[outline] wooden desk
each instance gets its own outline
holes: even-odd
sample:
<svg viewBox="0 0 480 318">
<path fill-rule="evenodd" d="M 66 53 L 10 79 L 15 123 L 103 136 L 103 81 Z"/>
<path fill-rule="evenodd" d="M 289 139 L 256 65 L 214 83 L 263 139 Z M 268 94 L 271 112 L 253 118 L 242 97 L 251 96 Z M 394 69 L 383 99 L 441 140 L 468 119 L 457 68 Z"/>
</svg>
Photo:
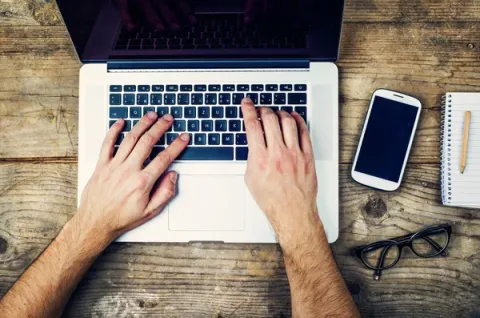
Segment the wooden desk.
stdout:
<svg viewBox="0 0 480 318">
<path fill-rule="evenodd" d="M 341 100 L 340 238 L 333 246 L 336 258 L 350 289 L 364 316 L 480 317 L 480 211 L 442 207 L 440 202 L 439 159 L 440 98 L 447 91 L 480 91 L 480 2 L 473 0 L 426 0 L 412 1 L 390 0 L 349 0 L 346 9 L 340 61 Z M 54 4 L 46 0 L 13 1 L 0 1 L 0 294 L 4 294 L 19 276 L 50 242 L 75 211 L 77 175 L 78 72 L 80 65 Z M 66 316 L 117 317 L 158 316 L 253 317 L 290 317 L 289 288 L 280 251 L 277 245 L 198 244 L 113 244 L 98 260 L 75 292 L 66 311 Z M 399 191 L 388 193 L 372 190 L 354 183 L 348 174 L 371 93 L 378 88 L 391 88 L 419 97 L 424 104 L 421 122 L 403 185 Z M 351 246 L 415 231 L 423 226 L 445 222 L 452 223 L 454 233 L 447 258 L 419 259 L 406 250 L 400 263 L 377 282 L 372 280 L 372 272 L 365 269 L 348 251 Z"/>
</svg>

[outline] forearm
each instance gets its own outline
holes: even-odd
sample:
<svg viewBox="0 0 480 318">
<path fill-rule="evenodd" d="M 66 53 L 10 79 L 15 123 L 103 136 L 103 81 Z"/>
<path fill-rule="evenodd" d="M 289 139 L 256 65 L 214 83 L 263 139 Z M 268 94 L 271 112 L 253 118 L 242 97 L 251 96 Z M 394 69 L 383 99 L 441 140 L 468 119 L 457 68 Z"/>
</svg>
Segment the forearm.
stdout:
<svg viewBox="0 0 480 318">
<path fill-rule="evenodd" d="M 0 301 L 0 311 L 9 317 L 56 317 L 60 316 L 71 294 L 85 273 L 97 257 L 109 243 L 109 238 L 82 227 L 78 216 L 74 216 L 66 225 L 51 244 L 27 270 Z"/>
<path fill-rule="evenodd" d="M 352 317 L 359 317 L 357 309 L 335 262 L 322 225 L 319 219 L 310 229 L 301 233 L 296 241 L 283 244 L 282 248 L 284 253 L 285 263 L 291 289 L 292 301 L 292 311 L 294 317 L 318 317 L 331 316 Z"/>
</svg>

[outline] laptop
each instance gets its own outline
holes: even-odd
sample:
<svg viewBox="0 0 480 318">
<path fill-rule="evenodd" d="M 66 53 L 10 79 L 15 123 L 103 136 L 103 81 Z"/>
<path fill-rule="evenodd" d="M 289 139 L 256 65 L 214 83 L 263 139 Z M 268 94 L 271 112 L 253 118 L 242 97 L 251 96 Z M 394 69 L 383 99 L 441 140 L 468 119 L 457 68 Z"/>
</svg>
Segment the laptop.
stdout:
<svg viewBox="0 0 480 318">
<path fill-rule="evenodd" d="M 124 242 L 180 242 L 213 241 L 232 243 L 277 243 L 274 232 L 267 219 L 254 201 L 244 183 L 248 147 L 240 106 L 243 97 L 249 96 L 257 105 L 298 112 L 308 123 L 313 143 L 319 188 L 317 202 L 329 242 L 334 242 L 339 235 L 338 70 L 335 64 L 338 56 L 344 4 L 343 0 L 278 0 L 268 7 L 263 7 L 263 0 L 249 3 L 262 3 L 249 23 L 245 23 L 246 0 L 193 0 L 188 2 L 196 21 L 184 17 L 178 1 L 164 1 L 177 20 L 180 28 L 160 30 L 152 25 L 139 1 L 107 0 L 56 0 L 81 62 L 79 101 L 79 154 L 78 193 L 82 192 L 95 168 L 102 142 L 111 124 L 118 118 L 125 118 L 125 135 L 147 111 L 155 111 L 162 115 L 170 112 L 175 118 L 174 126 L 156 144 L 151 156 L 161 153 L 182 131 L 191 133 L 191 144 L 169 168 L 179 173 L 178 194 L 159 216 L 142 226 L 127 233 L 117 240 Z M 153 11 L 165 22 L 165 18 L 155 6 L 160 1 L 151 1 Z M 133 27 L 126 24 L 125 11 L 133 22 Z"/>
</svg>

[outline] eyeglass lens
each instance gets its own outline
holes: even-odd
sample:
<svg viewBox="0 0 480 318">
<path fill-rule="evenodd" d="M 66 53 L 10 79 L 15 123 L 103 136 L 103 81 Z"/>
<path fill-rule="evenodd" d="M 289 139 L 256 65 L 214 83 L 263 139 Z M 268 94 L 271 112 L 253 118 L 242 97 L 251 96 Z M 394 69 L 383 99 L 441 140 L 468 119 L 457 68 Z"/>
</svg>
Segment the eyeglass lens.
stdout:
<svg viewBox="0 0 480 318">
<path fill-rule="evenodd" d="M 371 245 L 370 247 L 362 251 L 362 258 L 365 263 L 372 268 L 379 269 L 384 269 L 393 266 L 400 256 L 400 250 L 398 246 L 395 242 L 389 241 L 383 241 Z"/>
<path fill-rule="evenodd" d="M 423 232 L 421 232 L 413 238 L 412 243 L 412 247 L 415 253 L 422 257 L 431 257 L 439 254 L 441 250 L 445 248 L 448 243 L 448 231 L 442 228 L 431 231 L 427 230 Z"/>
</svg>

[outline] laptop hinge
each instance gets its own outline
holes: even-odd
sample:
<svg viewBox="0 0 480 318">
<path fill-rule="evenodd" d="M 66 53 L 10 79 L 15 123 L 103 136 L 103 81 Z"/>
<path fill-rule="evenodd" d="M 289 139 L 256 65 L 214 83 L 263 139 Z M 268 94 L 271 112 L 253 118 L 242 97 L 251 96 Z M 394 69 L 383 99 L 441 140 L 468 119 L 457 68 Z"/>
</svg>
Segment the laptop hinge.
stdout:
<svg viewBox="0 0 480 318">
<path fill-rule="evenodd" d="M 107 63 L 107 67 L 108 71 L 135 70 L 147 70 L 180 69 L 257 69 L 308 69 L 311 62 L 307 59 L 232 59 L 226 59 L 222 60 L 138 60 L 134 61 L 130 60 L 109 60 Z"/>
</svg>

